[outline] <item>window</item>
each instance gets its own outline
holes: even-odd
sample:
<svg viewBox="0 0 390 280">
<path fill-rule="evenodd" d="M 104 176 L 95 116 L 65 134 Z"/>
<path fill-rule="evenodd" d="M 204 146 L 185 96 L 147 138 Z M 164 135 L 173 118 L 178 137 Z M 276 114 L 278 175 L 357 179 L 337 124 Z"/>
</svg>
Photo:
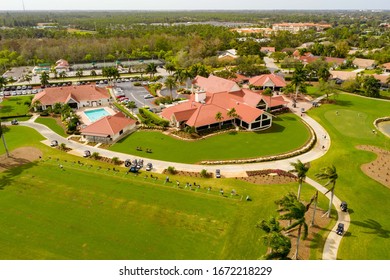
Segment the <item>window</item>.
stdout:
<svg viewBox="0 0 390 280">
<path fill-rule="evenodd" d="M 119 135 L 122 135 L 123 134 L 123 130 L 124 129 L 120 130 Z"/>
</svg>

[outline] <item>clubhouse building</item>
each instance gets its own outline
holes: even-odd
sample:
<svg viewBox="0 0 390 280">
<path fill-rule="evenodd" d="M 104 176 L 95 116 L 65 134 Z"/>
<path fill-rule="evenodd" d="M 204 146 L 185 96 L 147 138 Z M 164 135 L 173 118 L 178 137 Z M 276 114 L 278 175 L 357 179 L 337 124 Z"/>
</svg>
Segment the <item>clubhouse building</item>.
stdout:
<svg viewBox="0 0 390 280">
<path fill-rule="evenodd" d="M 161 113 L 162 117 L 170 121 L 171 125 L 179 128 L 183 128 L 187 126 L 195 127 L 196 131 L 217 127 L 221 125 L 234 124 L 247 130 L 262 130 L 271 127 L 272 123 L 272 115 L 267 111 L 270 111 L 283 108 L 287 103 L 282 96 L 271 97 L 262 95 L 245 88 L 240 88 L 235 82 L 214 76 L 210 76 L 206 78 L 197 75 L 193 82 L 193 92 L 188 100 L 181 103 L 164 109 Z"/>
<path fill-rule="evenodd" d="M 104 88 L 97 87 L 93 85 L 82 85 L 80 86 L 67 86 L 59 88 L 47 88 L 43 91 L 35 95 L 32 101 L 36 110 L 40 109 L 45 110 L 49 107 L 52 107 L 55 103 L 68 104 L 71 108 L 75 109 L 79 109 L 85 107 L 92 107 L 105 106 L 109 104 L 110 100 L 110 96 L 106 89 Z"/>
</svg>

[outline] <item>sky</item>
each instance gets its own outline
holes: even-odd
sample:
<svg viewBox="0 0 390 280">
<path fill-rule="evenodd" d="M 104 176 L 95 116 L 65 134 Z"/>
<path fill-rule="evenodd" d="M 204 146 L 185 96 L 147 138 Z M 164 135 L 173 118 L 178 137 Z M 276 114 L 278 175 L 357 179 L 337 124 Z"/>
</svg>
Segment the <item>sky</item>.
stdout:
<svg viewBox="0 0 390 280">
<path fill-rule="evenodd" d="M 324 9 L 328 10 L 341 9 L 358 10 L 356 9 L 371 10 L 376 10 L 381 9 L 390 10 L 390 0 L 300 0 L 206 0 L 118 0 L 20 0 L 1 0 L 0 6 L 0 10 L 23 10 L 23 2 L 26 11 L 33 10 L 267 10 L 292 9 L 296 10 L 300 9 L 311 10 Z"/>
</svg>

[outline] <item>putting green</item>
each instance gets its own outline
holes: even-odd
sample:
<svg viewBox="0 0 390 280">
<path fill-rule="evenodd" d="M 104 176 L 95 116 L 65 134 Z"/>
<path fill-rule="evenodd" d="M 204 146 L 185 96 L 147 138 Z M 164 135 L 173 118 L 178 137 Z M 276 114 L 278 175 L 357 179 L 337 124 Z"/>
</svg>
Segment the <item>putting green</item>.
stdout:
<svg viewBox="0 0 390 280">
<path fill-rule="evenodd" d="M 345 136 L 358 138 L 363 139 L 373 139 L 373 133 L 370 128 L 368 116 L 366 113 L 360 111 L 354 110 L 343 109 L 335 110 L 336 109 L 325 112 L 324 116 L 334 127 L 339 133 Z"/>
</svg>

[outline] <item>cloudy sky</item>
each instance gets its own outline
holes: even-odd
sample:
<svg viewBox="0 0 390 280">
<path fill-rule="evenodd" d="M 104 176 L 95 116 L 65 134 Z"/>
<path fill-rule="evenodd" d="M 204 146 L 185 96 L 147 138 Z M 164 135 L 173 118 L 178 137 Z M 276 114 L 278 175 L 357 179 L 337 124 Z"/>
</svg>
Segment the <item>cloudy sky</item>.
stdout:
<svg viewBox="0 0 390 280">
<path fill-rule="evenodd" d="M 228 10 L 261 10 L 284 9 L 378 9 L 390 9 L 390 0 L 384 0 L 316 0 L 227 0 L 190 0 L 192 1 L 183 0 L 86 0 L 1 0 L 0 5 L 0 10 L 23 10 L 23 1 L 26 10 L 205 10 L 209 9 Z"/>
</svg>

